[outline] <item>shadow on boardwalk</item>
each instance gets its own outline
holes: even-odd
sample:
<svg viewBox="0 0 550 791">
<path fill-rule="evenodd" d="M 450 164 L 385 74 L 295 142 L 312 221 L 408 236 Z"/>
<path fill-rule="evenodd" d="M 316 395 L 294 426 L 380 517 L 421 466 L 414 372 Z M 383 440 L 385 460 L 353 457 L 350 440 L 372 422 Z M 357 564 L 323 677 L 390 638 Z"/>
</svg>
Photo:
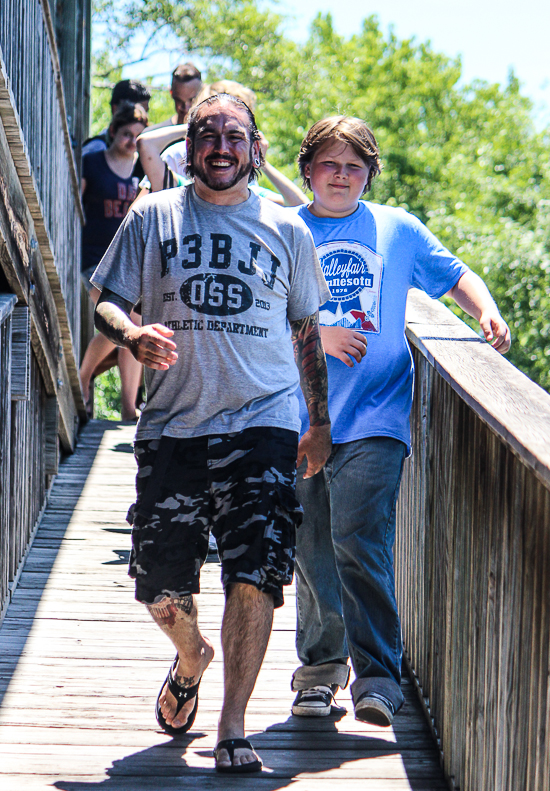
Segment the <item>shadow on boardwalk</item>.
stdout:
<svg viewBox="0 0 550 791">
<path fill-rule="evenodd" d="M 8 608 L 5 618 L 1 625 L 0 678 L 0 707 L 20 658 L 25 652 L 26 643 L 35 621 L 42 597 L 64 541 L 66 533 L 95 461 L 98 450 L 106 431 L 118 431 L 117 423 L 96 420 L 87 424 L 79 436 L 75 453 L 63 460 L 49 497 L 48 503 L 18 586 L 13 596 L 14 601 L 24 590 L 26 594 L 25 618 L 17 617 L 17 610 L 13 605 Z"/>
<path fill-rule="evenodd" d="M 304 722 L 290 716 L 288 721 L 274 724 L 264 731 L 248 735 L 264 762 L 264 770 L 258 775 L 220 775 L 215 772 L 211 750 L 198 750 L 193 753 L 211 760 L 212 770 L 190 765 L 185 758 L 192 752 L 194 743 L 207 735 L 202 733 L 175 738 L 165 744 L 149 748 L 115 761 L 107 771 L 108 777 L 100 783 L 83 781 L 58 781 L 53 784 L 60 791 L 131 791 L 156 791 L 160 788 L 221 789 L 240 789 L 243 785 L 263 791 L 276 791 L 298 784 L 301 789 L 347 788 L 382 791 L 386 789 L 409 789 L 413 791 L 442 790 L 447 788 L 434 762 L 434 756 L 428 748 L 422 761 L 417 751 L 399 747 L 399 740 L 391 747 L 385 739 L 337 731 L 335 718 Z M 393 759 L 402 758 L 405 771 L 401 778 L 388 767 L 382 772 L 395 776 L 382 778 L 380 769 L 369 772 L 364 765 L 365 759 Z M 359 759 L 363 765 L 354 771 L 353 766 Z M 332 770 L 345 769 L 344 773 L 338 772 L 331 778 Z"/>
<path fill-rule="evenodd" d="M 261 756 L 265 767 L 261 775 L 216 775 L 212 756 L 223 689 L 223 674 L 219 633 L 223 603 L 219 563 L 209 563 L 203 568 L 199 606 L 200 627 L 213 642 L 217 653 L 202 687 L 195 731 L 173 740 L 159 731 L 154 718 L 154 701 L 173 655 L 173 647 L 133 597 L 133 585 L 126 572 L 131 537 L 124 516 L 134 494 L 135 463 L 132 456 L 132 427 L 93 421 L 83 432 L 77 452 L 62 465 L 51 500 L 0 634 L 0 791 L 44 791 L 53 788 L 63 791 L 170 791 L 177 789 L 254 789 L 270 791 L 291 787 L 303 791 L 424 791 L 445 790 L 435 750 L 409 682 L 403 682 L 408 705 L 391 730 L 355 722 L 351 713 L 337 718 L 310 719 L 287 716 L 293 697 L 289 681 L 297 660 L 294 649 L 295 599 L 292 589 L 286 594 L 286 606 L 276 611 L 274 630 L 263 667 L 247 713 L 248 734 Z M 352 712 L 348 690 L 339 694 L 339 701 Z"/>
</svg>

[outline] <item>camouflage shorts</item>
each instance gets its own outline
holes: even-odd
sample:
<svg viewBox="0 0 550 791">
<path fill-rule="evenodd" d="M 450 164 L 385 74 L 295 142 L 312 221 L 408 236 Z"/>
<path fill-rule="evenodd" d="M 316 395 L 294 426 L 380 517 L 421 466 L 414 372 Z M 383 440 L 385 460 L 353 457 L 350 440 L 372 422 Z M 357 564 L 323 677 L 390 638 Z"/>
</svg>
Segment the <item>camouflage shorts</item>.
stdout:
<svg viewBox="0 0 550 791">
<path fill-rule="evenodd" d="M 129 575 L 136 579 L 136 599 L 149 605 L 167 596 L 179 597 L 199 592 L 200 569 L 207 557 L 209 531 L 215 536 L 222 565 L 222 582 L 224 587 L 237 582 L 250 584 L 274 597 L 276 607 L 283 605 L 282 587 L 292 582 L 295 552 L 295 529 L 301 522 L 302 510 L 295 496 L 296 462 L 298 435 L 286 429 L 260 427 L 246 429 L 240 433 L 172 440 L 171 455 L 152 493 L 146 486 L 158 456 L 159 440 L 136 441 L 135 448 L 138 471 L 136 482 L 137 502 L 130 510 L 129 520 L 133 525 Z M 152 504 L 150 513 L 140 513 L 140 504 L 146 500 Z"/>
</svg>

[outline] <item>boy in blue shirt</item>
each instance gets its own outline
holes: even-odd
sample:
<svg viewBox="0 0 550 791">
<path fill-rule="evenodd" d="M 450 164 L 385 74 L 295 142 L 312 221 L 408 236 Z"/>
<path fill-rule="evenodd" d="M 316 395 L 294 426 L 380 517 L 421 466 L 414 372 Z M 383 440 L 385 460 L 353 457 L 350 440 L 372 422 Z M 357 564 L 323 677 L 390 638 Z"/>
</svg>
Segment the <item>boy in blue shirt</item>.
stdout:
<svg viewBox="0 0 550 791">
<path fill-rule="evenodd" d="M 306 481 L 298 474 L 297 496 L 304 508 L 304 521 L 297 533 L 297 650 L 301 665 L 293 675 L 292 688 L 298 692 L 291 711 L 298 716 L 328 715 L 337 688 L 347 686 L 350 658 L 356 678 L 351 687 L 356 719 L 388 727 L 404 701 L 400 688 L 402 648 L 400 623 L 396 607 L 393 562 L 396 504 L 404 460 L 410 449 L 409 416 L 412 402 L 413 362 L 404 331 L 408 288 L 419 287 L 435 299 L 448 294 L 479 323 L 487 341 L 502 354 L 510 348 L 510 332 L 483 281 L 441 245 L 435 236 L 416 218 L 404 210 L 360 201 L 381 169 L 378 146 L 371 130 L 360 119 L 337 116 L 316 123 L 308 132 L 297 159 L 305 183 L 315 196 L 312 203 L 297 210 L 311 230 L 332 298 L 320 308 L 321 335 L 327 356 L 330 412 L 332 423 L 332 453 L 323 471 Z M 307 410 L 302 400 L 302 432 L 308 429 Z"/>
</svg>

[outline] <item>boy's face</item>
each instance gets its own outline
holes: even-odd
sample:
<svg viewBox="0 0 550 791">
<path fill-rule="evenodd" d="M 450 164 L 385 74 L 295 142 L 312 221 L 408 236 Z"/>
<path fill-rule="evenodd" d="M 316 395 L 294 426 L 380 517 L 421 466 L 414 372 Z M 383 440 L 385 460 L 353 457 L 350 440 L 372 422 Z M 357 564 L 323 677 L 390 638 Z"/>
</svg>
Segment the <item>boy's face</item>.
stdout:
<svg viewBox="0 0 550 791">
<path fill-rule="evenodd" d="M 367 183 L 370 169 L 349 144 L 336 139 L 328 142 L 316 152 L 311 162 L 305 166 L 305 175 L 309 178 L 314 196 L 314 200 L 310 208 L 314 215 L 322 217 L 344 217 L 354 212 Z"/>
</svg>

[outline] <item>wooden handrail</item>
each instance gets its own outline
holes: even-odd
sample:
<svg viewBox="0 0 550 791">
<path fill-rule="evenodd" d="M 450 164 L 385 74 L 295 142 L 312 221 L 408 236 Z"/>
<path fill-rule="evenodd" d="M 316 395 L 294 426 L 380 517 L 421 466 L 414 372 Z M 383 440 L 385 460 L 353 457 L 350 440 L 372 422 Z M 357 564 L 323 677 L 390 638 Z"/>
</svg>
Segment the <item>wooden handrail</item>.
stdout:
<svg viewBox="0 0 550 791">
<path fill-rule="evenodd" d="M 44 208 L 31 164 L 9 79 L 3 60 L 2 50 L 0 48 L 0 118 L 3 124 L 10 151 L 33 222 L 37 240 L 56 308 L 64 357 L 64 365 L 78 411 L 82 417 L 86 415 L 79 375 L 79 363 L 75 354 L 75 340 L 80 340 L 73 330 L 56 262 L 54 246 L 46 225 Z M 69 163 L 74 165 L 72 154 Z"/>
<path fill-rule="evenodd" d="M 58 103 L 62 126 L 65 151 L 69 164 L 71 183 L 75 204 L 81 223 L 84 224 L 84 212 L 82 203 L 80 182 L 75 161 L 67 115 L 59 55 L 51 12 L 48 0 L 40 0 L 47 34 L 54 73 Z"/>
<path fill-rule="evenodd" d="M 17 301 L 17 297 L 13 294 L 0 294 L 0 324 L 2 324 L 8 316 L 10 316 L 13 311 L 15 305 Z"/>
<path fill-rule="evenodd" d="M 430 299 L 424 292 L 414 289 L 409 294 L 406 319 L 406 333 L 409 340 L 428 360 L 464 401 L 535 473 L 542 482 L 550 488 L 550 395 L 512 365 L 439 301 Z"/>
</svg>

